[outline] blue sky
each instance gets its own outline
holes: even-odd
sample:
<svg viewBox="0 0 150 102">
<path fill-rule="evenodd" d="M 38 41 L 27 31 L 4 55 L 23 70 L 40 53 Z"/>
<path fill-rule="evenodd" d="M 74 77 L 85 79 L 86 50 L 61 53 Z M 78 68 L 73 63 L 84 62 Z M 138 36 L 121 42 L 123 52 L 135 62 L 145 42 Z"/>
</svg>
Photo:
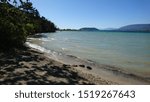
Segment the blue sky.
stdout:
<svg viewBox="0 0 150 102">
<path fill-rule="evenodd" d="M 84 27 L 96 27 L 101 29 L 106 28 L 117 28 L 125 25 L 132 24 L 141 24 L 150 23 L 150 0 L 29 0 L 33 2 L 33 6 L 37 8 L 39 10 L 40 14 L 53 22 L 60 28 L 74 28 L 76 29 Z"/>
</svg>

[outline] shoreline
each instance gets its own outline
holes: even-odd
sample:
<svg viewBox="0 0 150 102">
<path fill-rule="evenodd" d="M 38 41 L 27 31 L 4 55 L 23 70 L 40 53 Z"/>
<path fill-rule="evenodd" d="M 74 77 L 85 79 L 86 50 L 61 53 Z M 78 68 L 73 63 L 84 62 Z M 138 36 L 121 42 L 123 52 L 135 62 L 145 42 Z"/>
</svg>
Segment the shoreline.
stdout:
<svg viewBox="0 0 150 102">
<path fill-rule="evenodd" d="M 111 70 L 110 68 L 112 67 L 104 65 L 98 66 L 99 68 L 100 66 L 100 70 L 91 65 L 88 65 L 82 62 L 77 64 L 68 64 L 58 61 L 55 60 L 49 57 L 47 54 L 40 51 L 30 47 L 28 45 L 26 49 L 18 50 L 16 50 L 15 53 L 0 53 L 1 70 L 0 71 L 0 84 L 3 85 L 119 85 L 119 84 L 123 85 L 128 84 L 126 85 L 146 84 L 150 84 L 150 82 L 147 81 L 140 77 L 130 74 L 122 74 L 124 73 L 118 70 Z M 109 69 L 102 68 L 103 67 L 107 67 Z M 116 74 L 116 76 L 115 77 L 112 75 Z M 95 73 L 99 71 L 101 72 L 99 73 Z"/>
<path fill-rule="evenodd" d="M 124 85 L 140 85 L 144 84 L 145 85 L 150 84 L 150 78 L 148 77 L 144 77 L 129 71 L 125 70 L 122 69 L 116 66 L 105 64 L 99 64 L 95 62 L 94 62 L 91 60 L 86 59 L 82 59 L 73 55 L 70 55 L 62 53 L 61 54 L 60 56 L 60 52 L 59 52 L 48 50 L 38 45 L 35 45 L 31 43 L 28 43 L 27 45 L 33 48 L 43 52 L 44 53 L 51 59 L 55 59 L 53 60 L 69 65 L 84 65 L 85 67 L 89 66 L 93 69 L 91 71 L 90 69 L 90 74 L 95 75 L 93 76 L 98 76 L 103 79 L 105 80 L 109 80 L 109 81 Z M 80 69 L 87 69 L 83 67 L 82 67 Z M 84 71 L 86 70 L 82 70 Z"/>
<path fill-rule="evenodd" d="M 82 66 L 75 67 L 77 66 L 74 65 L 67 65 L 49 58 L 46 55 L 46 54 L 35 49 L 27 47 L 27 48 L 19 50 L 17 50 L 14 52 L 4 53 L 0 53 L 0 78 L 0 84 L 3 85 L 113 85 L 118 84 L 118 83 L 102 79 L 102 78 L 91 73 L 89 69 L 83 69 Z"/>
</svg>

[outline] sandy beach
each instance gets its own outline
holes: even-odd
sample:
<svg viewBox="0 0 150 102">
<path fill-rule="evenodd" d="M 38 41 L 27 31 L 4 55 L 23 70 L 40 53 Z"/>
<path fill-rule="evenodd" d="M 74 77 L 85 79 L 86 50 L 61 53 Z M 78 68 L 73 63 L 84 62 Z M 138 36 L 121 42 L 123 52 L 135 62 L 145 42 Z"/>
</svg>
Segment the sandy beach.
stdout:
<svg viewBox="0 0 150 102">
<path fill-rule="evenodd" d="M 27 46 L 21 49 L 17 49 L 7 52 L 0 53 L 0 84 L 3 85 L 133 85 L 144 84 L 142 85 L 150 84 L 150 82 L 144 78 L 126 72 L 122 72 L 122 71 L 114 67 L 106 65 L 94 66 L 91 64 L 87 64 L 81 61 L 79 62 L 81 63 L 66 63 L 62 61 L 57 61 L 51 58 L 45 53 L 33 48 Z M 97 68 L 95 67 L 99 67 L 99 69 Z"/>
<path fill-rule="evenodd" d="M 118 83 L 113 82 L 106 80 L 103 79 L 89 72 L 93 69 L 89 66 L 79 65 L 68 65 L 55 61 L 52 59 L 48 58 L 45 54 L 34 49 L 28 47 L 21 50 L 18 50 L 12 51 L 8 53 L 0 53 L 0 84 L 3 85 L 95 85 L 95 84 L 99 85 L 118 84 Z"/>
</svg>

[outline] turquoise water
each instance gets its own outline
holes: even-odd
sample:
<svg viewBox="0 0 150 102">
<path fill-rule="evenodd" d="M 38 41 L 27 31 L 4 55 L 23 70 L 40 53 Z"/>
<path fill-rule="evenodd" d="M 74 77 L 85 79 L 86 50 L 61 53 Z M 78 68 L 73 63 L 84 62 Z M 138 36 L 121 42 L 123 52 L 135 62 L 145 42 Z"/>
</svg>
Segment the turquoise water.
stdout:
<svg viewBox="0 0 150 102">
<path fill-rule="evenodd" d="M 89 32 L 69 31 L 61 31 L 63 32 L 49 33 L 45 33 L 42 38 L 34 38 L 34 43 L 38 44 L 40 46 L 45 48 L 45 49 L 53 51 L 62 53 L 68 55 L 73 55 L 78 57 L 82 59 L 88 59 L 93 61 L 99 64 L 104 64 L 116 66 L 125 70 L 126 70 L 146 76 L 150 77 L 150 33 L 146 33 L 136 32 L 137 33 L 129 32 Z"/>
</svg>

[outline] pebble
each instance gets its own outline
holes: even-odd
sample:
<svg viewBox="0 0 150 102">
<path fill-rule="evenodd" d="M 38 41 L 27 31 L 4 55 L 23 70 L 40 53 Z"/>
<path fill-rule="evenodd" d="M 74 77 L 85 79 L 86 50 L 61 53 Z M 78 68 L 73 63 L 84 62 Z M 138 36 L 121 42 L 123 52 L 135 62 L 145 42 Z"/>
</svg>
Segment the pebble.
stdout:
<svg viewBox="0 0 150 102">
<path fill-rule="evenodd" d="M 64 64 L 63 63 L 63 67 L 68 68 L 66 67 L 70 67 L 70 65 Z"/>
<path fill-rule="evenodd" d="M 78 65 L 72 65 L 72 67 L 78 67 Z"/>
<path fill-rule="evenodd" d="M 84 68 L 86 66 L 84 65 L 79 65 L 79 66 Z"/>
<path fill-rule="evenodd" d="M 88 66 L 87 65 L 87 69 L 92 70 L 92 67 Z"/>
</svg>

